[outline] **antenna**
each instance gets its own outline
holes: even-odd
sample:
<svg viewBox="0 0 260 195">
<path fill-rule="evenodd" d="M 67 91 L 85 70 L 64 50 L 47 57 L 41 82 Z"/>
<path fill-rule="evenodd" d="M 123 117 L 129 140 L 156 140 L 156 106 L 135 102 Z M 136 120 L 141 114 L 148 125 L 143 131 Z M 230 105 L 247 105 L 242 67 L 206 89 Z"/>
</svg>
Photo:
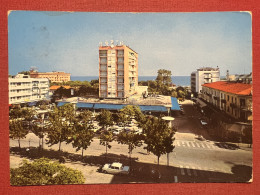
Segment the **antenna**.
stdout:
<svg viewBox="0 0 260 195">
<path fill-rule="evenodd" d="M 105 44 L 107 47 L 108 45 L 108 41 L 106 39 Z"/>
<path fill-rule="evenodd" d="M 35 66 L 31 66 L 30 69 L 30 71 L 34 72 L 38 72 L 38 68 Z"/>
<path fill-rule="evenodd" d="M 118 40 L 116 40 L 116 44 L 118 47 Z"/>
<path fill-rule="evenodd" d="M 102 46 L 102 42 L 99 42 L 99 46 L 103 47 Z"/>
</svg>

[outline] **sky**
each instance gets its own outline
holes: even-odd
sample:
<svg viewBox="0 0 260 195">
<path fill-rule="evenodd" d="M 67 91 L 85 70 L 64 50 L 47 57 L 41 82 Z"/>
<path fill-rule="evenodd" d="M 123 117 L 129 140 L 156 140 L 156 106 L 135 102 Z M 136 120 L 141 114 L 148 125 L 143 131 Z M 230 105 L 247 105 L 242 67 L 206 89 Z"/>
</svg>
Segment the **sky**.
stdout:
<svg viewBox="0 0 260 195">
<path fill-rule="evenodd" d="M 64 71 L 72 74 L 72 76 L 97 76 L 99 68 L 98 61 L 98 48 L 101 41 L 104 46 L 105 41 L 116 40 L 122 41 L 131 48 L 138 53 L 138 72 L 139 76 L 156 76 L 158 69 L 166 69 L 171 71 L 173 76 L 188 76 L 197 69 L 203 67 L 219 67 L 221 75 L 225 75 L 227 70 L 232 74 L 247 74 L 252 72 L 252 19 L 250 13 L 244 12 L 221 12 L 187 13 L 113 13 L 91 12 L 57 12 L 35 11 L 12 11 L 8 17 L 8 32 L 9 74 L 14 75 L 21 71 L 28 71 L 32 66 L 37 67 L 39 72 L 60 71 Z"/>
</svg>

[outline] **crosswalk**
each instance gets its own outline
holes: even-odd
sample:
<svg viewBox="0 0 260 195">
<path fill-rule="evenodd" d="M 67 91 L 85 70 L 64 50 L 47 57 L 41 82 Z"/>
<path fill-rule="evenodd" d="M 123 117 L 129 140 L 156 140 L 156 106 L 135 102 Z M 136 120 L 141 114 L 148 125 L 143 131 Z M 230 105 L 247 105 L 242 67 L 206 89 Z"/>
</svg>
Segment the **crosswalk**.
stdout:
<svg viewBox="0 0 260 195">
<path fill-rule="evenodd" d="M 196 148 L 206 149 L 210 150 L 225 149 L 229 149 L 231 150 L 238 149 L 234 147 L 224 143 L 218 143 L 214 144 L 214 143 L 203 142 L 187 141 L 175 140 L 175 142 L 174 142 L 177 147 L 181 147 Z"/>
<path fill-rule="evenodd" d="M 220 172 L 217 170 L 212 169 L 214 168 L 210 168 L 204 167 L 202 168 L 198 166 L 196 168 L 195 166 L 179 165 L 178 168 L 179 168 L 178 171 L 178 175 L 184 176 L 197 177 L 209 177 L 213 175 L 217 172 Z"/>
</svg>

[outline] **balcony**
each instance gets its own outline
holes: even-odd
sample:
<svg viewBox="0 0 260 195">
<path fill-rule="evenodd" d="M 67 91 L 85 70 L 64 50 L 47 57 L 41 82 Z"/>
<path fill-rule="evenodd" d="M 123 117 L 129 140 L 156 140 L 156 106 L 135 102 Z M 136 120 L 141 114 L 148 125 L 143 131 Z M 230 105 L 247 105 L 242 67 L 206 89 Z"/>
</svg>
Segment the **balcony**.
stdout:
<svg viewBox="0 0 260 195">
<path fill-rule="evenodd" d="M 225 99 L 221 99 L 221 103 L 222 103 L 226 104 L 226 100 Z"/>
<path fill-rule="evenodd" d="M 204 79 L 211 79 L 213 77 L 210 75 L 204 75 Z"/>
<path fill-rule="evenodd" d="M 237 108 L 237 105 L 234 103 L 230 103 L 230 107 L 233 108 Z"/>
</svg>

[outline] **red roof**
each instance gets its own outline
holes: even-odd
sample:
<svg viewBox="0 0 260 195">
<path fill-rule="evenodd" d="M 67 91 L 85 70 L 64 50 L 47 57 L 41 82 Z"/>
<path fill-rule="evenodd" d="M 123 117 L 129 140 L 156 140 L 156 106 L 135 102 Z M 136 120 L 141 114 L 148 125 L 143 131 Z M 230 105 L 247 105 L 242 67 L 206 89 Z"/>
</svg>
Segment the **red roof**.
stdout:
<svg viewBox="0 0 260 195">
<path fill-rule="evenodd" d="M 50 87 L 50 90 L 56 90 L 60 88 L 61 86 L 55 85 L 54 85 Z M 70 89 L 72 87 L 68 86 L 62 86 L 62 87 L 66 89 Z"/>
<path fill-rule="evenodd" d="M 235 94 L 240 95 L 250 95 L 251 93 L 252 88 L 252 84 L 248 84 L 232 82 L 221 81 L 217 81 L 219 82 L 216 82 L 204 84 L 202 86 L 208 87 L 214 89 L 220 90 L 226 92 Z"/>
</svg>

